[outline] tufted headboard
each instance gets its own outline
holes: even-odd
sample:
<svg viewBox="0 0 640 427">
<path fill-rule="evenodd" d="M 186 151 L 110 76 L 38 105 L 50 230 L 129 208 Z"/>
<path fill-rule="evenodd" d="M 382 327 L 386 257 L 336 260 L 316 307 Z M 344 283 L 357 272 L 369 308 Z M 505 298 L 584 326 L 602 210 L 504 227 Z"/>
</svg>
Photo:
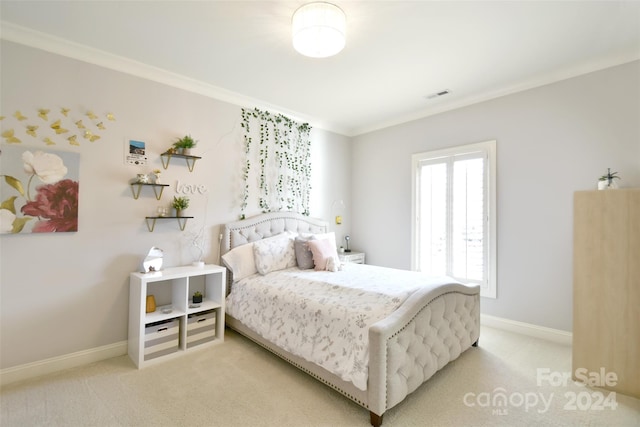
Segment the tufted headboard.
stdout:
<svg viewBox="0 0 640 427">
<path fill-rule="evenodd" d="M 302 233 L 324 233 L 328 231 L 328 222 L 323 220 L 309 217 L 293 212 L 273 212 L 261 214 L 244 220 L 236 221 L 224 224 L 220 252 L 220 257 L 233 248 L 287 231 Z"/>
</svg>

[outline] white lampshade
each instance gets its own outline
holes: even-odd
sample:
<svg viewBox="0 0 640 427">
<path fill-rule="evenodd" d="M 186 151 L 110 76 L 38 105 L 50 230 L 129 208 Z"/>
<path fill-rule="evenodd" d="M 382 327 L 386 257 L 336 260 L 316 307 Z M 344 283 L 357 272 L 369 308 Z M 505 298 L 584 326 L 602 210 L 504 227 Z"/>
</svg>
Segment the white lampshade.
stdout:
<svg viewBox="0 0 640 427">
<path fill-rule="evenodd" d="M 306 56 L 317 58 L 329 57 L 338 53 L 344 48 L 346 35 L 346 17 L 343 11 L 338 7 L 332 4 L 323 2 L 315 2 L 304 5 L 295 11 L 292 20 L 292 27 L 293 45 L 296 51 Z"/>
</svg>

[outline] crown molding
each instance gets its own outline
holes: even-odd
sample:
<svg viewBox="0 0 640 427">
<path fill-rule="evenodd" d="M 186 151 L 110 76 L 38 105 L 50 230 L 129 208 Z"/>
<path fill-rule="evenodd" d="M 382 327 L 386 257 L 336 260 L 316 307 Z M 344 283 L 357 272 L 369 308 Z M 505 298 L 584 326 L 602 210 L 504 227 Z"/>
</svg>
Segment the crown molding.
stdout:
<svg viewBox="0 0 640 427">
<path fill-rule="evenodd" d="M 333 124 L 286 109 L 255 98 L 250 97 L 213 85 L 137 61 L 101 50 L 4 21 L 0 21 L 0 38 L 9 41 L 102 67 L 191 92 L 242 107 L 250 106 L 285 115 L 296 121 L 307 122 L 312 126 L 341 134 L 347 136 L 347 130 Z"/>
<path fill-rule="evenodd" d="M 404 115 L 388 120 L 379 122 L 372 126 L 351 129 L 350 136 L 357 136 L 394 126 L 429 117 L 438 114 L 454 110 L 506 96 L 555 83 L 572 78 L 640 60 L 640 52 L 632 51 L 624 53 L 613 55 L 586 63 L 545 74 L 536 76 L 526 81 L 507 87 L 478 94 L 437 106 L 424 109 L 410 114 Z"/>
<path fill-rule="evenodd" d="M 516 93 L 631 62 L 640 60 L 640 53 L 636 51 L 625 52 L 597 60 L 538 76 L 515 85 L 474 95 L 458 100 L 423 109 L 416 112 L 377 122 L 375 125 L 350 128 L 346 128 L 336 124 L 312 117 L 257 99 L 156 67 L 34 30 L 4 21 L 0 21 L 0 38 L 6 40 L 124 73 L 198 94 L 242 107 L 250 106 L 283 114 L 297 121 L 308 122 L 311 126 L 349 137 L 353 137 L 465 107 Z"/>
</svg>

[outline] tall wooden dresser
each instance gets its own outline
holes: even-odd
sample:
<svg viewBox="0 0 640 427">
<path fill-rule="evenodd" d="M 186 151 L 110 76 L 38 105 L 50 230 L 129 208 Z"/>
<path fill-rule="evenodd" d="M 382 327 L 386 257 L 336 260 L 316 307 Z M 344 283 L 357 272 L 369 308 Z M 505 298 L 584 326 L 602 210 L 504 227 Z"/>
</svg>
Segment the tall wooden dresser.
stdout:
<svg viewBox="0 0 640 427">
<path fill-rule="evenodd" d="M 591 373 L 600 373 L 602 368 L 617 375 L 617 384 L 603 388 L 640 398 L 640 188 L 596 191 L 582 191 L 574 193 L 574 254 L 573 277 L 573 374 L 581 367 Z"/>
</svg>

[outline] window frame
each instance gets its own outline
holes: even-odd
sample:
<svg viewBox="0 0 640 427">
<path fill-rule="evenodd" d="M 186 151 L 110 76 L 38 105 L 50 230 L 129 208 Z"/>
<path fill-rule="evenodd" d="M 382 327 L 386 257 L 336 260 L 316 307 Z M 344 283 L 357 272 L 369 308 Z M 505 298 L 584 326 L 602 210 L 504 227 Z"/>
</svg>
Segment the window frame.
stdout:
<svg viewBox="0 0 640 427">
<path fill-rule="evenodd" d="M 486 158 L 487 166 L 485 170 L 484 179 L 486 188 L 485 197 L 486 202 L 484 207 L 487 214 L 486 223 L 488 241 L 485 245 L 486 251 L 484 255 L 487 274 L 486 281 L 481 284 L 481 297 L 497 298 L 497 199 L 496 174 L 497 166 L 496 139 L 483 142 L 412 154 L 412 204 L 411 257 L 411 270 L 418 270 L 419 262 L 419 244 L 418 233 L 420 226 L 418 215 L 418 211 L 420 204 L 420 169 L 423 164 L 433 163 L 438 159 L 451 159 L 456 158 L 460 159 L 469 154 L 481 152 Z M 447 255 L 449 258 L 451 249 L 449 246 Z"/>
</svg>

